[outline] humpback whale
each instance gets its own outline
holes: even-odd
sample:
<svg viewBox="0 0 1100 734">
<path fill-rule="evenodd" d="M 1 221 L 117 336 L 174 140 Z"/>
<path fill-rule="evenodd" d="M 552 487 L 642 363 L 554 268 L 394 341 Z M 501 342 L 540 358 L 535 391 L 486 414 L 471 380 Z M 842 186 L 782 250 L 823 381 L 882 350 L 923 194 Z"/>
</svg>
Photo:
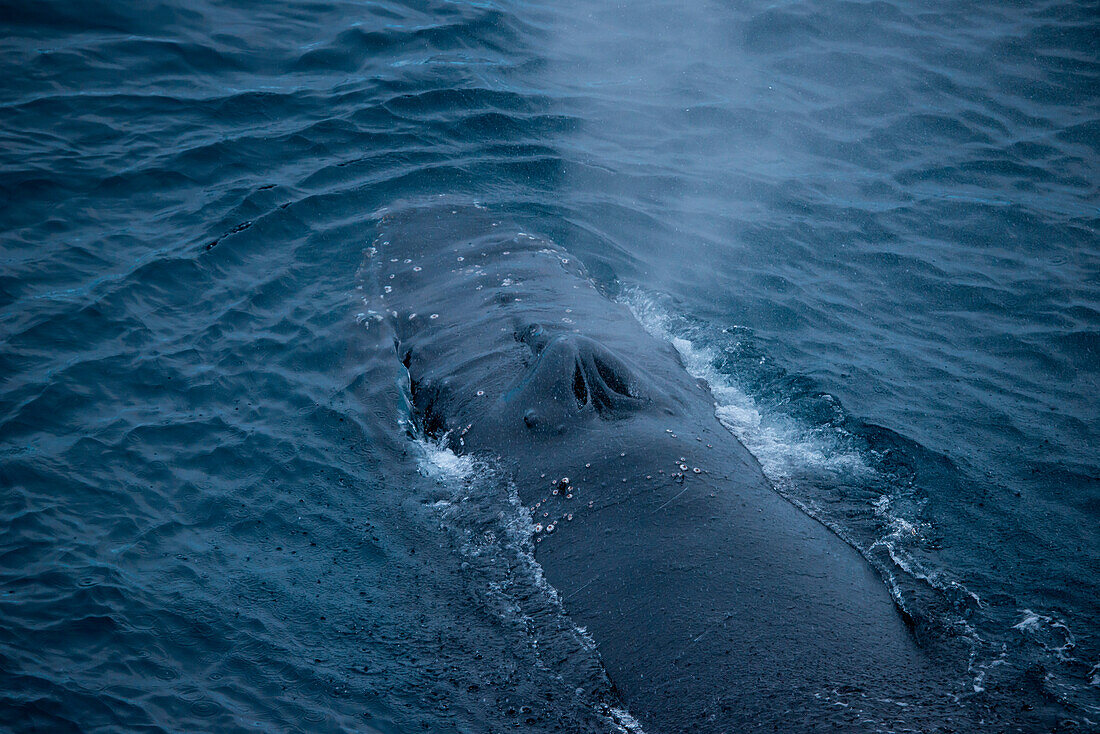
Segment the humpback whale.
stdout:
<svg viewBox="0 0 1100 734">
<path fill-rule="evenodd" d="M 364 268 L 375 285 L 378 316 L 390 325 L 397 355 L 408 370 L 413 414 L 420 431 L 459 453 L 486 457 L 511 478 L 533 519 L 535 556 L 572 618 L 589 632 L 620 700 L 650 733 L 847 729 L 935 728 L 963 717 L 947 696 L 947 679 L 917 646 L 881 579 L 858 552 L 774 491 L 753 455 L 717 421 L 709 386 L 687 373 L 674 347 L 648 334 L 628 308 L 603 294 L 578 260 L 553 242 L 482 207 L 443 204 L 394 208 L 383 214 Z"/>
</svg>

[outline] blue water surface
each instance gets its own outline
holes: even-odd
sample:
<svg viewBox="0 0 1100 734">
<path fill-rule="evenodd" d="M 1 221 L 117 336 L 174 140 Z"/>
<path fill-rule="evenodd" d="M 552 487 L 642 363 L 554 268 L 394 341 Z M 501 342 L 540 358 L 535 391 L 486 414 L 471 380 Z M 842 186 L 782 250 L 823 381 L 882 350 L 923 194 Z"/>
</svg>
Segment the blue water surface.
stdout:
<svg viewBox="0 0 1100 734">
<path fill-rule="evenodd" d="M 385 731 L 622 730 L 624 720 L 591 641 L 572 625 L 533 562 L 521 510 L 506 493 L 425 458 L 403 430 L 399 364 L 362 313 L 359 267 L 383 208 L 443 196 L 500 210 L 580 257 L 603 290 L 630 305 L 648 328 L 677 345 L 688 368 L 712 384 L 718 417 L 756 454 L 778 490 L 850 541 L 878 569 L 922 645 L 958 678 L 956 696 L 998 705 L 1025 730 L 1100 728 L 1100 9 L 1096 2 L 585 2 L 115 2 L 0 3 L 0 727 L 13 731 Z"/>
</svg>

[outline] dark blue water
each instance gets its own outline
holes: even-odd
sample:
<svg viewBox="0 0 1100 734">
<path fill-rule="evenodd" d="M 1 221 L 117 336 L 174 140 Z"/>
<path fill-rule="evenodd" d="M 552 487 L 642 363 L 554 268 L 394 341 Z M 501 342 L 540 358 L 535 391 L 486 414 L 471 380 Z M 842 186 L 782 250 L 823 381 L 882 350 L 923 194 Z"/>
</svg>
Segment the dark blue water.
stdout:
<svg viewBox="0 0 1100 734">
<path fill-rule="evenodd" d="M 398 731 L 613 730 L 626 724 L 592 643 L 570 622 L 533 560 L 524 511 L 506 491 L 406 438 L 394 352 L 364 318 L 358 266 L 377 231 L 377 211 L 439 195 L 496 208 L 580 257 L 601 286 L 632 306 L 647 328 L 675 342 L 689 369 L 712 383 L 719 417 L 759 458 L 779 491 L 846 538 L 878 568 L 922 645 L 958 678 L 957 697 L 993 705 L 1026 730 L 1100 727 L 1100 5 L 1053 3 L 585 3 L 114 3 L 92 2 L 0 3 L 0 622 L 0 727 L 11 731 L 210 730 Z"/>
</svg>

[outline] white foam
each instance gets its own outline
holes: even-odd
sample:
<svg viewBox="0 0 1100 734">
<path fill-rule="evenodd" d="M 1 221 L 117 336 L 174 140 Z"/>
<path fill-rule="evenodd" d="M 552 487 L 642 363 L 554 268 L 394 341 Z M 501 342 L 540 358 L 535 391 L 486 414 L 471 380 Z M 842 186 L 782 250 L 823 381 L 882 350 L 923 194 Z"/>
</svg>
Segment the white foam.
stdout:
<svg viewBox="0 0 1100 734">
<path fill-rule="evenodd" d="M 608 718 L 613 727 L 613 731 L 617 734 L 645 734 L 644 730 L 639 722 L 624 709 L 615 707 L 611 707 L 607 713 Z"/>
<path fill-rule="evenodd" d="M 1050 618 L 1036 613 L 1028 609 L 1022 610 L 1023 618 L 1019 623 L 1012 625 L 1014 629 L 1022 631 L 1037 632 L 1042 628 L 1044 622 L 1049 622 Z"/>
<path fill-rule="evenodd" d="M 762 412 L 753 398 L 737 385 L 731 377 L 716 370 L 713 365 L 718 355 L 710 348 L 698 344 L 674 332 L 669 313 L 651 297 L 635 288 L 624 293 L 622 299 L 645 329 L 654 336 L 670 342 L 680 355 L 686 369 L 693 376 L 707 381 L 716 400 L 715 413 L 721 423 L 747 447 L 760 463 L 766 475 L 774 484 L 785 484 L 791 477 L 807 470 L 864 474 L 872 471 L 860 453 L 838 445 L 838 442 L 782 416 Z"/>
<path fill-rule="evenodd" d="M 444 482 L 449 481 L 462 481 L 473 476 L 475 469 L 475 464 L 471 457 L 457 454 L 451 449 L 446 447 L 443 441 L 435 441 L 420 437 L 416 441 L 420 454 L 418 468 L 421 474 L 429 478 Z"/>
<path fill-rule="evenodd" d="M 1025 608 L 1020 611 L 1023 618 L 1012 628 L 1022 633 L 1026 633 L 1034 637 L 1042 635 L 1041 644 L 1047 649 L 1055 653 L 1060 660 L 1067 661 L 1073 659 L 1071 654 L 1077 646 L 1075 637 L 1065 621 L 1053 614 L 1043 614 Z"/>
</svg>

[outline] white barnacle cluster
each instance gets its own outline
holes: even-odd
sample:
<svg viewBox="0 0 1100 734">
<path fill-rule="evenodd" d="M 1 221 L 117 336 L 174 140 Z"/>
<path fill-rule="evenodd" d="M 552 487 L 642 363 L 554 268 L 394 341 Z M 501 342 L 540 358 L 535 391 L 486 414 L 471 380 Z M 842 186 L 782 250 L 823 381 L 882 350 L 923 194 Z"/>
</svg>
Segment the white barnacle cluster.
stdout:
<svg viewBox="0 0 1100 734">
<path fill-rule="evenodd" d="M 689 468 L 686 457 L 681 456 L 674 463 L 676 471 L 671 474 L 672 478 L 679 483 L 682 483 L 688 475 L 689 472 L 697 475 L 702 474 L 704 470 L 696 466 Z M 663 470 L 658 473 L 664 474 Z"/>
<path fill-rule="evenodd" d="M 574 512 L 567 512 L 560 504 L 561 500 L 572 500 L 579 488 L 566 476 L 550 481 L 550 495 L 534 503 L 531 510 L 535 520 L 534 529 L 536 543 L 541 542 L 544 537 L 555 532 L 562 522 L 571 522 L 574 516 Z M 593 502 L 589 502 L 587 506 L 592 507 Z M 547 475 L 543 474 L 542 479 Z"/>
</svg>

